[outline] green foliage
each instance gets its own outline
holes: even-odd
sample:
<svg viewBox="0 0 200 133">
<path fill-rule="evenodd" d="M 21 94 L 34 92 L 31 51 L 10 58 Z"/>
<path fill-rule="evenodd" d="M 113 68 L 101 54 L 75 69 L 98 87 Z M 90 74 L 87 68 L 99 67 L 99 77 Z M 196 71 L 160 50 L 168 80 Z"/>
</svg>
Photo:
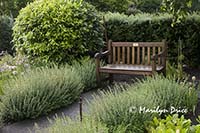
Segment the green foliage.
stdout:
<svg viewBox="0 0 200 133">
<path fill-rule="evenodd" d="M 173 18 L 172 20 L 173 20 L 172 26 L 177 23 L 180 23 L 185 17 L 188 11 L 188 8 L 192 7 L 192 0 L 163 0 L 162 4 L 162 8 L 161 9 L 166 12 L 170 14 L 172 14 Z"/>
<path fill-rule="evenodd" d="M 171 116 L 170 115 L 165 118 L 167 119 L 159 119 L 155 117 L 151 123 L 150 121 L 150 124 L 148 128 L 147 129 L 149 133 L 156 133 L 160 132 L 173 133 L 179 132 L 180 133 L 192 133 L 190 132 L 191 120 L 186 120 L 183 115 L 182 117 L 181 115 L 180 119 L 176 113 L 175 115 Z"/>
<path fill-rule="evenodd" d="M 108 13 L 105 15 L 106 21 L 106 26 L 108 33 L 108 38 L 113 40 L 114 41 L 161 41 L 162 39 L 166 39 L 168 44 L 168 54 L 169 58 L 168 59 L 173 62 L 177 62 L 178 52 L 178 47 L 179 45 L 178 40 L 181 39 L 182 41 L 182 48 L 183 54 L 185 58 L 183 64 L 187 64 L 190 66 L 198 66 L 200 65 L 200 61 L 199 59 L 200 57 L 198 49 L 200 49 L 200 45 L 199 44 L 200 40 L 199 35 L 200 37 L 200 32 L 198 32 L 200 29 L 200 17 L 199 15 L 195 13 L 190 15 L 191 16 L 187 16 L 186 20 L 172 28 L 171 26 L 172 20 L 172 16 L 168 14 L 140 14 L 133 16 L 134 15 L 128 16 L 123 14 L 115 13 Z"/>
<path fill-rule="evenodd" d="M 4 95 L 1 96 L 0 113 L 0 121 L 2 122 L 17 121 L 29 118 L 35 118 L 41 115 L 49 112 L 54 109 L 71 104 L 75 100 L 78 98 L 83 89 L 83 85 L 82 84 L 81 79 L 77 73 L 68 66 L 57 68 L 59 67 L 55 66 L 50 68 L 38 68 L 30 71 L 18 76 L 17 78 L 9 80 L 3 87 L 3 91 Z"/>
<path fill-rule="evenodd" d="M 94 60 L 87 58 L 85 59 L 83 59 L 79 62 L 75 61 L 77 62 L 74 62 L 72 66 L 81 78 L 81 80 L 84 85 L 84 90 L 88 91 L 89 90 L 94 88 L 97 87 L 96 80 L 96 66 Z"/>
<path fill-rule="evenodd" d="M 192 2 L 192 6 L 191 10 L 194 11 L 199 11 L 200 9 L 200 1 L 198 0 L 193 0 Z"/>
<path fill-rule="evenodd" d="M 186 74 L 183 70 L 182 65 L 181 67 L 179 63 L 178 66 L 174 64 L 169 64 L 171 63 L 167 62 L 166 69 L 166 77 L 170 79 L 172 78 L 181 80 L 182 79 L 187 79 L 189 75 Z"/>
<path fill-rule="evenodd" d="M 13 51 L 12 49 L 13 45 L 11 41 L 12 41 L 12 30 L 13 22 L 14 22 L 13 18 L 5 15 L 1 16 L 0 17 L 0 51 L 6 51 L 10 53 L 14 52 Z"/>
<path fill-rule="evenodd" d="M 15 17 L 14 18 L 18 15 L 19 10 L 24 7 L 25 7 L 28 2 L 32 2 L 34 0 L 0 0 L 0 15 L 6 15 L 4 14 L 8 15 L 12 15 L 11 14 Z"/>
<path fill-rule="evenodd" d="M 162 0 L 134 0 L 135 6 L 136 4 L 137 9 L 141 10 L 143 12 L 149 12 L 150 13 L 155 12 L 159 12 L 160 11 L 160 7 L 162 2 Z"/>
<path fill-rule="evenodd" d="M 100 122 L 95 121 L 95 120 L 88 117 L 84 117 L 83 121 L 81 122 L 78 120 L 71 120 L 71 119 L 67 117 L 62 117 L 64 118 L 57 118 L 52 122 L 50 119 L 50 123 L 52 123 L 52 124 L 49 128 L 45 129 L 45 133 L 46 132 L 51 133 L 108 133 L 108 129 L 105 125 L 100 123 Z M 44 131 L 42 131 L 36 126 L 36 133 L 43 133 Z"/>
<path fill-rule="evenodd" d="M 191 120 L 189 119 L 185 119 L 183 115 L 179 118 L 177 114 L 172 115 L 174 116 L 170 116 L 170 115 L 165 118 L 167 119 L 163 119 L 157 118 L 155 117 L 150 123 L 149 121 L 149 126 L 148 124 L 147 129 L 148 133 L 158 133 L 162 132 L 169 133 L 199 133 L 200 131 L 200 124 L 192 126 L 191 125 Z"/>
<path fill-rule="evenodd" d="M 94 51 L 101 47 L 103 43 L 102 38 L 102 29 L 100 21 L 101 18 L 98 16 L 96 11 L 93 6 L 85 2 L 80 1 L 76 0 L 58 0 L 39 0 L 30 4 L 21 10 L 18 17 L 16 19 L 13 30 L 14 42 L 17 52 L 19 52 L 29 56 L 29 58 L 49 62 L 54 61 L 52 62 L 61 63 L 66 62 L 70 63 L 74 60 L 86 55 L 88 51 Z"/>
<path fill-rule="evenodd" d="M 177 109 L 181 107 L 190 111 L 192 111 L 197 102 L 197 94 L 194 88 L 190 88 L 189 85 L 184 82 L 180 84 L 177 81 L 168 79 L 160 76 L 157 76 L 152 78 L 148 78 L 139 82 L 135 84 L 126 86 L 127 90 L 122 86 L 119 85 L 114 87 L 115 88 L 108 92 L 102 92 L 102 96 L 95 96 L 94 101 L 92 102 L 90 107 L 92 116 L 104 123 L 105 123 L 111 132 L 115 129 L 120 125 L 126 127 L 127 125 L 126 131 L 141 133 L 145 132 L 145 121 L 152 120 L 154 116 L 162 115 L 167 114 L 172 112 L 157 113 L 141 111 L 140 107 L 141 108 L 145 107 L 147 109 L 154 109 L 158 107 L 162 109 L 170 110 L 172 106 Z"/>
<path fill-rule="evenodd" d="M 90 3 L 95 6 L 97 10 L 104 12 L 110 11 L 113 12 L 121 12 L 119 13 L 126 12 L 128 9 L 128 7 L 130 3 L 130 0 L 124 0 L 119 2 L 118 0 L 84 0 Z"/>
</svg>

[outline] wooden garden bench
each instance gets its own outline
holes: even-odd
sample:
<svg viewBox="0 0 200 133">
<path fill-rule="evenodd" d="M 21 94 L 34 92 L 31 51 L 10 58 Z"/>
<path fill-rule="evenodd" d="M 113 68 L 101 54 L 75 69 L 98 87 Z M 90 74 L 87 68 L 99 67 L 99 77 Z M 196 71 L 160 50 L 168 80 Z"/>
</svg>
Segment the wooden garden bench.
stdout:
<svg viewBox="0 0 200 133">
<path fill-rule="evenodd" d="M 126 74 L 147 75 L 152 75 L 157 72 L 163 72 L 165 75 L 166 67 L 167 46 L 167 45 L 165 41 L 159 42 L 113 42 L 109 39 L 108 46 L 108 50 L 104 52 L 97 53 L 95 54 L 96 70 L 96 76 L 98 84 L 100 81 L 100 73 L 108 73 L 111 81 L 112 81 L 112 78 L 113 74 Z M 104 66 L 100 66 L 100 59 L 104 56 L 108 56 L 108 64 Z"/>
</svg>

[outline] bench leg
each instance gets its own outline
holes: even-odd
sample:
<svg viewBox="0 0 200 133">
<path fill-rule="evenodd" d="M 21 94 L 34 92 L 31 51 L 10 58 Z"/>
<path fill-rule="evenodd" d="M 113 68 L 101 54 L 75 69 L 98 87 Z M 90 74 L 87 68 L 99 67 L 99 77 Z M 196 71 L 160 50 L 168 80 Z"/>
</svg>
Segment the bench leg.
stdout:
<svg viewBox="0 0 200 133">
<path fill-rule="evenodd" d="M 113 83 L 113 74 L 109 74 L 109 82 L 110 84 Z"/>
<path fill-rule="evenodd" d="M 96 77 L 97 85 L 100 85 L 101 80 L 100 82 L 101 79 L 100 78 L 100 73 L 97 69 L 96 73 Z"/>
<path fill-rule="evenodd" d="M 163 76 L 166 77 L 166 66 L 163 70 Z"/>
</svg>

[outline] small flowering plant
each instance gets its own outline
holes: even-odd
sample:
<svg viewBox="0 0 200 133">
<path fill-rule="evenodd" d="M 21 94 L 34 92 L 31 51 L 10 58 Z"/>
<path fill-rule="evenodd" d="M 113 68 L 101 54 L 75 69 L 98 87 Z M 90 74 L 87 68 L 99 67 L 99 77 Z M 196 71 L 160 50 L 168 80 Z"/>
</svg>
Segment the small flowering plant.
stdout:
<svg viewBox="0 0 200 133">
<path fill-rule="evenodd" d="M 19 55 L 18 55 L 14 57 L 5 52 L 4 52 L 2 56 L 0 58 L 0 95 L 3 94 L 2 89 L 2 87 L 5 81 L 11 78 L 13 78 L 18 75 L 21 74 L 22 74 L 30 68 L 29 62 L 27 58 L 25 56 Z"/>
</svg>

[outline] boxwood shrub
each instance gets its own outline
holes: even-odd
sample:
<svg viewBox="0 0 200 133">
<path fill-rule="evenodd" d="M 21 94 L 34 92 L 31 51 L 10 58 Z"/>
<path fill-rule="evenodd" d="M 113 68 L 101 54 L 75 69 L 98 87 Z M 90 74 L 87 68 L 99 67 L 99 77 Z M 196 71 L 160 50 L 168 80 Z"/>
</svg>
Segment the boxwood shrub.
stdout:
<svg viewBox="0 0 200 133">
<path fill-rule="evenodd" d="M 196 13 L 187 16 L 186 20 L 181 23 L 177 24 L 175 27 L 171 27 L 172 18 L 170 15 L 166 14 L 140 14 L 133 16 L 134 15 L 128 16 L 123 14 L 115 13 L 108 13 L 105 15 L 106 21 L 106 26 L 108 33 L 108 38 L 113 40 L 114 41 L 161 41 L 162 39 L 166 39 L 168 43 L 169 47 L 168 53 L 169 53 L 170 60 L 175 61 L 177 56 L 178 50 L 176 49 L 180 46 L 178 46 L 178 40 L 181 39 L 183 43 L 182 50 L 185 57 L 184 62 L 185 63 L 191 66 L 200 66 L 200 55 L 199 51 L 200 47 L 199 41 L 200 43 L 200 16 Z"/>
<path fill-rule="evenodd" d="M 3 94 L 0 98 L 1 99 L 0 106 L 0 122 L 4 123 L 23 120 L 23 119 L 34 118 L 47 113 L 54 109 L 71 104 L 75 100 L 79 97 L 80 94 L 83 90 L 83 85 L 80 77 L 75 70 L 71 69 L 72 68 L 68 66 L 57 68 L 59 67 L 55 66 L 50 68 L 46 67 L 34 69 L 21 75 L 14 79 L 9 80 L 3 87 Z"/>
<path fill-rule="evenodd" d="M 155 116 L 159 117 L 163 117 L 167 114 L 171 114 L 171 107 L 178 109 L 188 109 L 188 111 L 192 111 L 197 103 L 197 94 L 195 89 L 190 87 L 186 82 L 180 83 L 174 80 L 170 80 L 166 78 L 159 76 L 151 78 L 147 78 L 146 80 L 142 80 L 137 83 L 125 87 L 120 85 L 115 86 L 111 91 L 107 92 L 102 92 L 102 96 L 95 96 L 93 101 L 90 105 L 90 111 L 93 117 L 102 122 L 106 124 L 111 133 L 114 129 L 120 125 L 127 127 L 125 132 L 132 132 L 141 133 L 145 132 L 145 125 L 146 121 L 152 120 Z M 144 111 L 148 109 L 152 110 L 156 110 L 157 107 L 162 110 L 165 109 L 169 111 L 164 113 L 156 113 L 152 111 Z"/>
<path fill-rule="evenodd" d="M 13 41 L 15 45 L 17 52 L 28 55 L 31 59 L 35 59 L 42 60 L 46 62 L 51 61 L 59 63 L 68 62 L 69 64 L 72 60 L 77 59 L 85 55 L 89 51 L 94 51 L 101 47 L 103 43 L 102 38 L 102 27 L 100 21 L 101 17 L 99 17 L 94 7 L 91 5 L 81 0 L 38 0 L 31 3 L 21 10 L 14 24 L 13 33 Z"/>
</svg>

